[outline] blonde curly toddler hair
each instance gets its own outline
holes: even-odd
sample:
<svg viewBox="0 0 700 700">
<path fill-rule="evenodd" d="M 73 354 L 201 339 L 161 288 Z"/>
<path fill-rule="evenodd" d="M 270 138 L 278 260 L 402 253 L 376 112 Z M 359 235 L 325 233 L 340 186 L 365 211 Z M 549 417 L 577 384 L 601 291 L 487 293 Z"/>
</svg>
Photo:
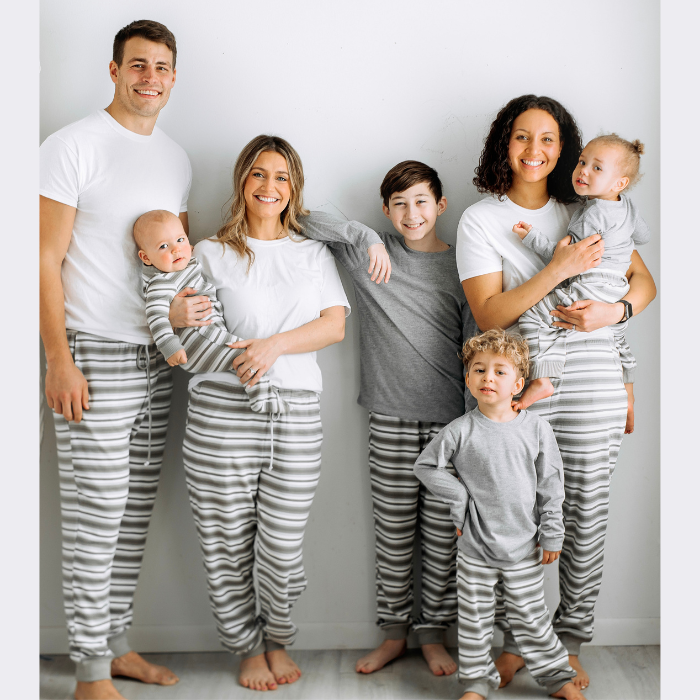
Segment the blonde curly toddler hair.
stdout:
<svg viewBox="0 0 700 700">
<path fill-rule="evenodd" d="M 527 343 L 521 336 L 508 333 L 502 329 L 498 328 L 484 332 L 464 342 L 460 356 L 467 370 L 475 355 L 481 352 L 487 352 L 506 357 L 514 366 L 519 377 L 527 378 L 529 373 L 529 351 Z"/>
</svg>

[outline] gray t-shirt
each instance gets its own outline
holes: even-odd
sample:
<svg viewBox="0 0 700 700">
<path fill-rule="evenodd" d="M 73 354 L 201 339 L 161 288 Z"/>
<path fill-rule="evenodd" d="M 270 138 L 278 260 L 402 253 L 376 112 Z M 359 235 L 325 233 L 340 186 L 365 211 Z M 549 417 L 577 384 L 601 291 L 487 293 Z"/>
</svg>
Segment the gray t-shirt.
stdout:
<svg viewBox="0 0 700 700">
<path fill-rule="evenodd" d="M 598 270 L 610 270 L 625 275 L 630 265 L 632 253 L 636 245 L 646 244 L 650 239 L 650 230 L 634 204 L 626 195 L 621 194 L 619 202 L 600 199 L 588 199 L 585 204 L 574 212 L 566 232 L 572 236 L 572 244 L 597 233 L 602 236 L 605 248 Z M 533 250 L 548 263 L 552 258 L 556 244 L 533 227 L 523 241 L 525 245 Z"/>
<path fill-rule="evenodd" d="M 335 257 L 345 268 L 353 279 L 360 324 L 361 385 L 358 403 L 371 411 L 410 420 L 447 423 L 464 413 L 466 397 L 468 410 L 477 404 L 465 389 L 463 364 L 458 355 L 464 341 L 478 332 L 459 281 L 454 246 L 443 252 L 423 253 L 408 248 L 399 234 L 377 233 L 358 222 L 338 220 L 322 212 L 314 212 L 301 222 L 308 237 L 326 242 Z M 392 271 L 388 284 L 372 282 L 368 273 L 369 259 L 367 247 L 383 242 L 391 259 Z"/>
<path fill-rule="evenodd" d="M 468 555 L 485 561 L 496 568 L 519 562 L 534 550 L 538 542 L 542 548 L 551 551 L 561 551 L 564 535 L 562 504 L 565 496 L 563 465 L 555 437 L 549 423 L 532 413 L 523 410 L 514 420 L 503 423 L 494 422 L 483 415 L 478 407 L 444 427 L 419 456 L 414 468 L 415 474 L 432 493 L 449 505 L 455 526 L 463 531 L 457 545 Z M 445 468 L 449 461 L 453 464 L 459 477 L 455 478 Z"/>
</svg>

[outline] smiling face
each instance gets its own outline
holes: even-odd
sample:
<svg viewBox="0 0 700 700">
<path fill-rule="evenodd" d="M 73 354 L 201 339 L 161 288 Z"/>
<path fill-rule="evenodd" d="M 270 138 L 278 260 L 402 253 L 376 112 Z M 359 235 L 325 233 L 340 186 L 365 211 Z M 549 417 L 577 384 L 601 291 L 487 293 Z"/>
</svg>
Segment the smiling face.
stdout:
<svg viewBox="0 0 700 700">
<path fill-rule="evenodd" d="M 382 208 L 386 216 L 390 219 L 396 230 L 402 234 L 407 242 L 417 242 L 435 236 L 435 227 L 437 218 L 445 211 L 447 200 L 443 197 L 437 201 L 427 181 L 415 185 L 402 192 L 393 193 L 390 197 L 388 206 L 384 204 Z"/>
<path fill-rule="evenodd" d="M 507 357 L 490 352 L 477 352 L 471 360 L 465 380 L 468 388 L 479 404 L 493 408 L 505 408 L 509 406 L 513 397 L 521 391 L 524 385 L 524 379 L 518 373 L 514 365 Z"/>
<path fill-rule="evenodd" d="M 612 200 L 619 200 L 619 194 L 629 183 L 629 178 L 622 174 L 620 163 L 622 154 L 619 147 L 606 144 L 593 142 L 587 145 L 582 152 L 572 177 L 574 189 L 579 196 Z"/>
<path fill-rule="evenodd" d="M 291 195 L 291 189 L 290 178 L 286 159 L 279 153 L 272 151 L 264 151 L 256 160 L 245 181 L 244 188 L 244 197 L 246 205 L 246 215 L 249 219 L 255 217 L 264 220 L 279 218 L 287 206 Z"/>
<path fill-rule="evenodd" d="M 562 146 L 558 124 L 548 112 L 538 109 L 529 109 L 519 115 L 513 122 L 509 144 L 509 162 L 513 175 L 513 185 L 524 183 L 539 182 L 544 179 L 554 170 L 560 154 Z"/>
<path fill-rule="evenodd" d="M 115 101 L 122 110 L 136 117 L 155 118 L 167 102 L 177 73 L 172 66 L 172 51 L 164 44 L 150 41 L 137 35 L 127 40 L 124 46 L 124 57 L 120 67 L 114 61 L 110 61 L 110 75 L 115 85 Z"/>
<path fill-rule="evenodd" d="M 151 265 L 162 272 L 171 272 L 183 270 L 189 263 L 192 253 L 192 248 L 179 218 L 172 214 L 159 212 L 150 217 L 143 217 L 136 225 L 135 233 L 139 247 L 139 258 L 147 265 Z"/>
</svg>

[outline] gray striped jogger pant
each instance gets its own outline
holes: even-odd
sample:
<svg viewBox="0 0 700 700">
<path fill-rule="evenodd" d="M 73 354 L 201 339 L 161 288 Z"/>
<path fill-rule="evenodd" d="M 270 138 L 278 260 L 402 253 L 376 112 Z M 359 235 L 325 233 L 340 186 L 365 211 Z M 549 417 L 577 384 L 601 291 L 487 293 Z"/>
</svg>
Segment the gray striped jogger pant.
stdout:
<svg viewBox="0 0 700 700">
<path fill-rule="evenodd" d="M 144 550 L 147 532 L 156 494 L 165 442 L 172 385 L 172 371 L 154 345 L 142 346 L 108 340 L 84 333 L 68 331 L 69 345 L 76 365 L 88 382 L 90 409 L 84 412 L 81 423 L 67 422 L 61 414 L 54 414 L 59 468 L 63 543 L 63 591 L 70 646 L 70 657 L 77 664 L 76 680 L 88 682 L 110 678 L 111 659 L 131 650 L 125 636 L 133 617 L 133 598 Z"/>
<path fill-rule="evenodd" d="M 602 580 L 605 536 L 608 518 L 610 481 L 621 445 L 627 413 L 627 395 L 622 379 L 622 369 L 613 331 L 607 328 L 593 334 L 575 333 L 566 336 L 566 361 L 561 379 L 553 379 L 554 395 L 533 404 L 529 409 L 549 422 L 554 432 L 563 461 L 565 481 L 565 500 L 563 506 L 565 537 L 559 563 L 559 582 L 560 602 L 553 619 L 553 627 L 570 654 L 578 655 L 581 643 L 592 641 L 594 625 L 594 608 Z M 504 650 L 518 655 L 518 646 L 508 628 L 500 605 L 496 618 L 505 630 Z"/>
<path fill-rule="evenodd" d="M 538 548 L 518 563 L 502 568 L 495 568 L 460 551 L 457 556 L 458 565 L 457 569 L 459 614 L 458 640 L 459 648 L 459 680 L 466 684 L 464 692 L 474 692 L 487 697 L 490 688 L 498 689 L 500 677 L 490 653 L 493 633 L 496 604 L 495 588 L 499 582 L 503 595 L 505 612 L 515 639 L 520 645 L 520 652 L 532 677 L 551 694 L 558 690 L 576 675 L 569 665 L 567 652 L 552 628 L 544 598 L 544 567 L 541 563 L 542 550 Z"/>
<path fill-rule="evenodd" d="M 589 299 L 609 303 L 616 303 L 629 292 L 629 284 L 625 276 L 611 271 L 593 269 L 571 278 L 568 285 L 562 288 L 556 288 L 519 318 L 519 330 L 528 343 L 530 354 L 530 380 L 544 377 L 561 378 L 566 358 L 567 337 L 576 332 L 551 326 L 560 319 L 550 315 L 550 311 L 555 310 L 558 305 L 569 306 L 576 301 Z M 625 336 L 627 322 L 610 327 L 615 337 L 615 343 L 625 374 L 624 382 L 633 382 L 636 362 Z"/>
<path fill-rule="evenodd" d="M 443 642 L 443 631 L 456 621 L 457 613 L 456 572 L 456 533 L 449 508 L 422 485 L 413 472 L 414 463 L 422 451 L 444 426 L 444 424 L 403 419 L 369 412 L 369 463 L 375 532 L 378 625 L 383 629 L 387 639 L 404 639 L 412 626 L 422 644 Z M 417 619 L 412 620 L 413 600 L 413 554 L 417 520 L 421 523 L 422 585 L 421 612 Z"/>
<path fill-rule="evenodd" d="M 204 561 L 210 599 L 220 640 L 225 648 L 246 658 L 292 644 L 297 630 L 290 617 L 291 608 L 306 586 L 302 557 L 302 545 L 305 527 L 320 474 L 322 437 L 319 396 L 315 392 L 279 390 L 280 397 L 288 404 L 289 410 L 272 423 L 271 414 L 253 412 L 243 386 L 205 380 L 191 389 L 183 451 L 183 457 L 189 494 Z M 253 568 L 256 564 L 258 615 Z M 271 464 L 271 438 L 274 442 L 274 456 Z"/>
</svg>

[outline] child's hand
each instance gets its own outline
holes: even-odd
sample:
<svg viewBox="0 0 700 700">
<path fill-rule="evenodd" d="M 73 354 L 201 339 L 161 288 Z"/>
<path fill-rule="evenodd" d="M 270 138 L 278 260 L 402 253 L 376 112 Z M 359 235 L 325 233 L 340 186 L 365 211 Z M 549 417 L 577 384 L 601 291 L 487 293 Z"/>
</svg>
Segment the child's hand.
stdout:
<svg viewBox="0 0 700 700">
<path fill-rule="evenodd" d="M 457 528 L 456 527 L 456 532 L 458 537 L 461 537 L 463 533 L 461 529 Z"/>
<path fill-rule="evenodd" d="M 167 363 L 171 366 L 175 366 L 187 363 L 187 358 L 185 350 L 181 349 L 169 357 L 167 359 Z"/>
<path fill-rule="evenodd" d="M 383 280 L 386 284 L 388 282 L 391 274 L 391 264 L 389 256 L 383 244 L 379 243 L 371 246 L 367 249 L 369 254 L 370 262 L 368 272 L 372 275 L 370 279 L 378 284 Z"/>
<path fill-rule="evenodd" d="M 560 557 L 561 550 L 553 552 L 554 551 L 543 550 L 543 554 L 542 565 L 550 564 Z"/>
<path fill-rule="evenodd" d="M 526 222 L 521 221 L 514 225 L 512 231 L 519 236 L 521 240 L 525 238 L 532 228 L 532 225 L 526 223 Z"/>
<path fill-rule="evenodd" d="M 634 405 L 633 384 L 629 383 L 625 385 L 628 396 L 628 405 L 626 422 L 624 434 L 630 434 L 634 432 Z"/>
</svg>

